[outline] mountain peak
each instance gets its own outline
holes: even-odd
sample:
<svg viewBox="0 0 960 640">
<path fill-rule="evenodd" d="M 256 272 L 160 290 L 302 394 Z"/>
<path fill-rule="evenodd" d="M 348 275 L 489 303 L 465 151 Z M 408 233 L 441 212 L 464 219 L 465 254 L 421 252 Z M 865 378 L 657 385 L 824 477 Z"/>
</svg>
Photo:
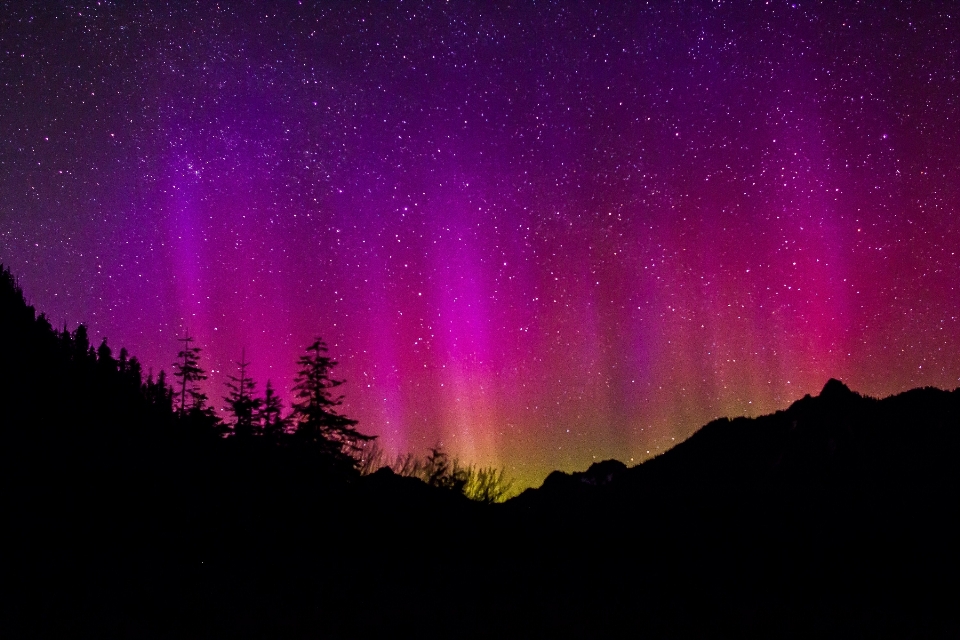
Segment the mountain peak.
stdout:
<svg viewBox="0 0 960 640">
<path fill-rule="evenodd" d="M 830 378 L 824 386 L 818 397 L 831 399 L 847 397 L 855 394 L 844 384 L 844 383 L 834 378 Z"/>
</svg>

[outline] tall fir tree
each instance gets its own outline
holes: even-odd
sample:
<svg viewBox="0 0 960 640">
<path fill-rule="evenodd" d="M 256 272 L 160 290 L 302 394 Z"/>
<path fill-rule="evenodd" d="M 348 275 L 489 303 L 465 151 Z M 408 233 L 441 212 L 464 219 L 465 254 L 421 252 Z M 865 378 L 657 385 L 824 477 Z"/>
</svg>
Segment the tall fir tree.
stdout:
<svg viewBox="0 0 960 640">
<path fill-rule="evenodd" d="M 326 343 L 319 336 L 306 350 L 305 354 L 298 359 L 299 370 L 295 380 L 294 393 L 297 400 L 293 404 L 292 418 L 296 429 L 295 434 L 298 440 L 317 446 L 325 453 L 339 462 L 346 462 L 355 467 L 363 443 L 376 438 L 361 433 L 354 428 L 357 422 L 340 414 L 336 408 L 342 404 L 343 396 L 332 397 L 331 390 L 341 385 L 345 381 L 332 378 L 332 370 L 338 363 L 327 355 L 328 351 Z"/>
<path fill-rule="evenodd" d="M 112 357 L 112 351 L 107 343 L 107 338 L 104 337 L 101 344 L 97 350 L 96 369 L 100 384 L 107 384 L 112 382 L 118 371 L 118 361 Z"/>
<path fill-rule="evenodd" d="M 233 415 L 233 432 L 235 437 L 244 438 L 254 435 L 256 427 L 254 418 L 263 401 L 255 396 L 255 382 L 247 373 L 247 368 L 250 363 L 245 360 L 245 350 L 243 350 L 240 362 L 236 363 L 240 373 L 239 377 L 230 375 L 227 384 L 230 393 L 225 399 L 228 411 Z"/>
<path fill-rule="evenodd" d="M 267 380 L 263 401 L 257 412 L 255 421 L 261 434 L 275 441 L 280 439 L 286 432 L 287 421 L 282 415 L 282 401 L 275 391 L 270 380 Z"/>
<path fill-rule="evenodd" d="M 200 411 L 204 409 L 207 397 L 200 391 L 198 383 L 207 379 L 206 373 L 199 365 L 199 356 L 201 349 L 192 345 L 194 339 L 188 335 L 177 340 L 185 344 L 178 354 L 178 361 L 174 363 L 175 377 L 180 379 L 179 401 L 178 414 L 182 417 L 189 411 Z M 188 394 L 191 402 L 187 403 Z"/>
<path fill-rule="evenodd" d="M 91 346 L 89 342 L 87 327 L 83 324 L 79 324 L 73 335 L 73 343 L 74 349 L 73 358 L 75 365 L 79 367 L 86 364 Z"/>
</svg>

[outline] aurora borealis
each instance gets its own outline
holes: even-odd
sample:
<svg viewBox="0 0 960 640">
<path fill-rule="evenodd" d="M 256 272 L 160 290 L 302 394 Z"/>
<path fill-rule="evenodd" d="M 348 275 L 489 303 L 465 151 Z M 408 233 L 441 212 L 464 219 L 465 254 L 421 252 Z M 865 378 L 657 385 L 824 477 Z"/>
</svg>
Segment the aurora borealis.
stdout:
<svg viewBox="0 0 960 640">
<path fill-rule="evenodd" d="M 4 1 L 0 29 L 0 258 L 18 276 L 28 299 L 56 325 L 86 323 L 95 339 L 126 347 L 149 367 L 171 371 L 179 335 L 188 330 L 202 347 L 209 394 L 219 408 L 224 382 L 244 348 L 257 384 L 289 390 L 300 351 L 320 334 L 339 362 L 345 413 L 392 452 L 422 451 L 438 442 L 468 461 L 500 465 L 524 484 L 537 484 L 551 469 L 576 470 L 605 457 L 637 462 L 669 447 L 711 418 L 774 412 L 836 376 L 861 393 L 883 396 L 917 386 L 958 387 L 960 366 L 960 11 L 950 3 L 905 3 L 888 8 L 841 3 L 713 2 L 665 3 L 238 3 L 90 2 L 51 7 Z"/>
</svg>

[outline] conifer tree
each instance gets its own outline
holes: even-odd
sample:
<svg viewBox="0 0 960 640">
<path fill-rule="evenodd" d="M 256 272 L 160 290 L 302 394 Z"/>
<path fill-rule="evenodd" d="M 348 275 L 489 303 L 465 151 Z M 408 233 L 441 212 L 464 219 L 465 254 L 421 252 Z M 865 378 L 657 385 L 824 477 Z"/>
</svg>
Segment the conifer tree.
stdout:
<svg viewBox="0 0 960 640">
<path fill-rule="evenodd" d="M 61 362 L 65 363 L 71 361 L 74 348 L 72 335 L 65 323 L 63 329 L 63 330 L 57 334 L 58 340 L 58 354 Z"/>
<path fill-rule="evenodd" d="M 268 380 L 265 389 L 265 393 L 262 404 L 257 412 L 255 423 L 258 425 L 260 433 L 274 440 L 279 440 L 285 432 L 287 424 L 287 420 L 282 417 L 282 401 L 276 393 L 270 380 Z"/>
<path fill-rule="evenodd" d="M 100 346 L 97 350 L 97 369 L 102 381 L 108 380 L 118 371 L 118 362 L 112 357 L 112 352 L 107 343 L 107 339 L 105 336 Z"/>
<path fill-rule="evenodd" d="M 74 348 L 73 359 L 77 366 L 82 366 L 85 362 L 88 356 L 88 351 L 91 347 L 89 340 L 87 328 L 84 324 L 79 324 L 73 335 L 73 344 Z"/>
<path fill-rule="evenodd" d="M 173 398 L 174 392 L 173 388 L 167 385 L 165 371 L 161 370 L 155 382 L 152 369 L 148 373 L 147 378 L 142 387 L 142 393 L 148 404 L 156 408 L 165 414 L 173 414 Z"/>
<path fill-rule="evenodd" d="M 298 360 L 299 370 L 295 380 L 294 392 L 297 400 L 293 405 L 293 417 L 296 427 L 296 436 L 298 440 L 318 446 L 326 454 L 341 462 L 348 462 L 354 467 L 363 442 L 373 440 L 375 436 L 364 435 L 355 429 L 357 422 L 340 414 L 336 408 L 342 404 L 342 396 L 332 397 L 331 391 L 345 382 L 331 377 L 332 370 L 338 363 L 327 355 L 328 350 L 325 342 L 319 336 Z"/>
<path fill-rule="evenodd" d="M 237 363 L 240 373 L 239 377 L 230 375 L 227 384 L 230 393 L 225 399 L 228 404 L 228 410 L 234 417 L 233 430 L 236 437 L 248 437 L 254 434 L 254 415 L 261 405 L 263 401 L 255 396 L 255 382 L 247 375 L 247 368 L 250 363 L 245 360 L 245 350 L 243 350 L 241 360 Z"/>
<path fill-rule="evenodd" d="M 173 387 L 167 383 L 167 378 L 165 370 L 161 370 L 158 375 L 156 385 L 158 395 L 157 396 L 160 405 L 173 414 L 174 391 Z"/>
<path fill-rule="evenodd" d="M 123 384 L 128 388 L 139 390 L 142 384 L 142 369 L 139 361 L 135 356 L 131 358 L 126 348 L 121 348 L 118 361 L 118 371 Z"/>
<path fill-rule="evenodd" d="M 123 376 L 126 375 L 128 370 L 129 354 L 128 350 L 124 347 L 121 347 L 117 361 L 118 372 Z"/>
<path fill-rule="evenodd" d="M 202 350 L 198 347 L 191 346 L 195 339 L 187 335 L 177 340 L 184 343 L 183 348 L 178 353 L 178 361 L 174 363 L 175 377 L 180 378 L 180 397 L 178 413 L 182 418 L 188 409 L 203 411 L 208 396 L 199 391 L 198 383 L 207 379 L 206 373 L 199 365 L 199 355 Z M 191 399 L 191 403 L 188 407 L 187 400 L 188 394 Z"/>
</svg>

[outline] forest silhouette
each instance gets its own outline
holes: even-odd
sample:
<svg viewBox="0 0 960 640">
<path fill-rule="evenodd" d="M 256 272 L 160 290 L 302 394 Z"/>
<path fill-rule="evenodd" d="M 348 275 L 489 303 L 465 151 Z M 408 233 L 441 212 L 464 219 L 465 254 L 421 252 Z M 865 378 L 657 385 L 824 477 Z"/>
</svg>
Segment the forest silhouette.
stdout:
<svg viewBox="0 0 960 640">
<path fill-rule="evenodd" d="M 269 380 L 259 396 L 243 352 L 225 392 L 227 421 L 219 419 L 200 387 L 204 375 L 201 348 L 184 335 L 173 378 L 149 372 L 123 348 L 116 355 L 106 339 L 94 346 L 84 326 L 55 328 L 27 302 L 9 269 L 0 273 L 0 397 L 3 409 L 0 454 L 5 521 L 4 584 L 0 624 L 13 637 L 294 637 L 383 635 L 405 629 L 432 635 L 595 636 L 626 631 L 653 636 L 874 637 L 959 636 L 960 616 L 957 612 L 960 475 L 960 392 L 923 388 L 881 400 L 860 396 L 837 380 L 771 416 L 712 421 L 673 449 L 633 469 L 609 460 L 578 473 L 553 472 L 542 485 L 512 498 L 502 471 L 462 465 L 436 446 L 423 458 L 403 455 L 391 462 L 356 422 L 339 413 L 335 364 L 319 337 L 303 352 L 289 412 Z"/>
</svg>

